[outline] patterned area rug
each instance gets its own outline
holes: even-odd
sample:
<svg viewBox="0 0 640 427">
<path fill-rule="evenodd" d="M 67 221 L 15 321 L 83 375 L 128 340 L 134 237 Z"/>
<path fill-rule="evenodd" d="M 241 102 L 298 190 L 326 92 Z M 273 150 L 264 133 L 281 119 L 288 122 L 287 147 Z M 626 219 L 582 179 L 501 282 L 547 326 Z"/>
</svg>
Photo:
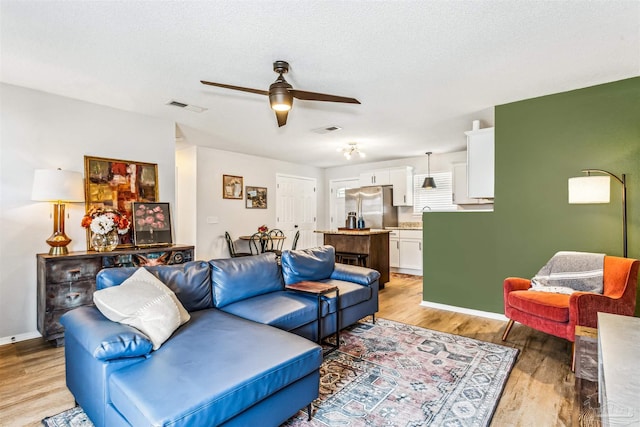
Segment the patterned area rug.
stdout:
<svg viewBox="0 0 640 427">
<path fill-rule="evenodd" d="M 301 411 L 284 425 L 291 427 L 312 426 L 316 427 L 333 426 L 357 427 L 364 426 L 485 426 L 489 424 L 509 374 L 517 356 L 517 349 L 381 319 L 374 324 L 361 322 L 341 332 L 341 348 L 326 357 L 321 369 L 320 397 L 315 401 L 313 419 L 308 423 L 306 411 Z M 88 427 L 93 426 L 79 407 L 43 420 L 43 425 L 51 427 Z"/>
</svg>

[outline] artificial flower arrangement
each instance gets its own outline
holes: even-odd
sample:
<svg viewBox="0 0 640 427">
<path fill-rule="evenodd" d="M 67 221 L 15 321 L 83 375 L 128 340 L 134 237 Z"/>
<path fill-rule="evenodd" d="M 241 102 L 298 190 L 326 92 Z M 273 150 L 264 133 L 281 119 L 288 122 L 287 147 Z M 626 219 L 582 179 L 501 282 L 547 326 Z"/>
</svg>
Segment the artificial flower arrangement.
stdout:
<svg viewBox="0 0 640 427">
<path fill-rule="evenodd" d="M 269 230 L 268 227 L 264 224 L 258 227 L 258 232 L 263 233 L 269 232 L 267 231 Z"/>
<path fill-rule="evenodd" d="M 93 233 L 102 235 L 107 234 L 116 229 L 118 234 L 122 235 L 128 233 L 130 228 L 130 223 L 128 219 L 118 211 L 110 209 L 106 209 L 101 207 L 92 207 L 82 219 L 81 223 L 82 227 L 90 229 Z"/>
</svg>

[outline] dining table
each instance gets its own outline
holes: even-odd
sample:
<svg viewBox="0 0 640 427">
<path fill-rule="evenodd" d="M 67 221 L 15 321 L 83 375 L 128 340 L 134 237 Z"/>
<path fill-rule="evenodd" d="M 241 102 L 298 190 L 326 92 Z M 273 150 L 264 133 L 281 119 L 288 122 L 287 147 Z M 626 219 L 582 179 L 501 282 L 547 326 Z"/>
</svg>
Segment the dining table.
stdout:
<svg viewBox="0 0 640 427">
<path fill-rule="evenodd" d="M 268 234 L 264 234 L 261 238 L 260 242 L 261 246 L 260 251 L 261 249 L 261 253 L 265 253 L 266 251 L 267 241 L 268 243 L 269 237 L 272 241 L 281 240 L 285 240 L 287 236 L 269 236 Z M 239 237 L 240 240 L 249 241 L 252 239 L 253 235 L 244 235 Z"/>
</svg>

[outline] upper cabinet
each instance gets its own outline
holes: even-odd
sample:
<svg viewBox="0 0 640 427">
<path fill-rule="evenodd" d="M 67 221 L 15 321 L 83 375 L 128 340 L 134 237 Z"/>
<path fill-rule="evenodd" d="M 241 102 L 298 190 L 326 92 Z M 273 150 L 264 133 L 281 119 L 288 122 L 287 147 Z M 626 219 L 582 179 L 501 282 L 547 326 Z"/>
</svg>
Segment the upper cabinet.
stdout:
<svg viewBox="0 0 640 427">
<path fill-rule="evenodd" d="M 390 178 L 389 169 L 378 169 L 380 170 L 375 170 L 361 173 L 359 177 L 359 185 L 362 187 L 366 186 L 387 185 L 391 185 Z"/>
<path fill-rule="evenodd" d="M 394 206 L 413 206 L 413 167 L 406 166 L 387 169 L 378 169 L 361 173 L 359 177 L 359 184 L 361 187 L 381 185 L 393 185 L 393 200 L 392 202 Z"/>
<path fill-rule="evenodd" d="M 393 206 L 413 206 L 413 168 L 408 166 L 404 167 L 393 168 L 389 170 L 390 182 L 393 187 Z"/>
<path fill-rule="evenodd" d="M 471 198 L 468 196 L 467 167 L 467 163 L 452 163 L 452 179 L 453 183 L 452 198 L 452 203 L 458 205 L 492 204 L 494 200 L 481 198 Z"/>
<path fill-rule="evenodd" d="M 494 177 L 495 161 L 494 138 L 494 127 L 465 132 L 467 139 L 467 184 L 468 198 L 494 198 Z"/>
</svg>

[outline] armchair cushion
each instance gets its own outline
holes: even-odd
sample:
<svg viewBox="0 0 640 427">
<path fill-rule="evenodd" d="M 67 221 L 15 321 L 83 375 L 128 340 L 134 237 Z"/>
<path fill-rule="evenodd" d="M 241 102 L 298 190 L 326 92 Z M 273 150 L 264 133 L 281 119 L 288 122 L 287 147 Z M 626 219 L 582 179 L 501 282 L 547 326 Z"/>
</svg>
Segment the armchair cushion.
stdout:
<svg viewBox="0 0 640 427">
<path fill-rule="evenodd" d="M 569 318 L 569 301 L 570 297 L 568 294 L 552 293 L 531 292 L 527 291 L 516 291 L 508 293 L 508 304 L 514 308 L 530 314 L 542 317 L 558 322 L 568 322 Z"/>
</svg>

